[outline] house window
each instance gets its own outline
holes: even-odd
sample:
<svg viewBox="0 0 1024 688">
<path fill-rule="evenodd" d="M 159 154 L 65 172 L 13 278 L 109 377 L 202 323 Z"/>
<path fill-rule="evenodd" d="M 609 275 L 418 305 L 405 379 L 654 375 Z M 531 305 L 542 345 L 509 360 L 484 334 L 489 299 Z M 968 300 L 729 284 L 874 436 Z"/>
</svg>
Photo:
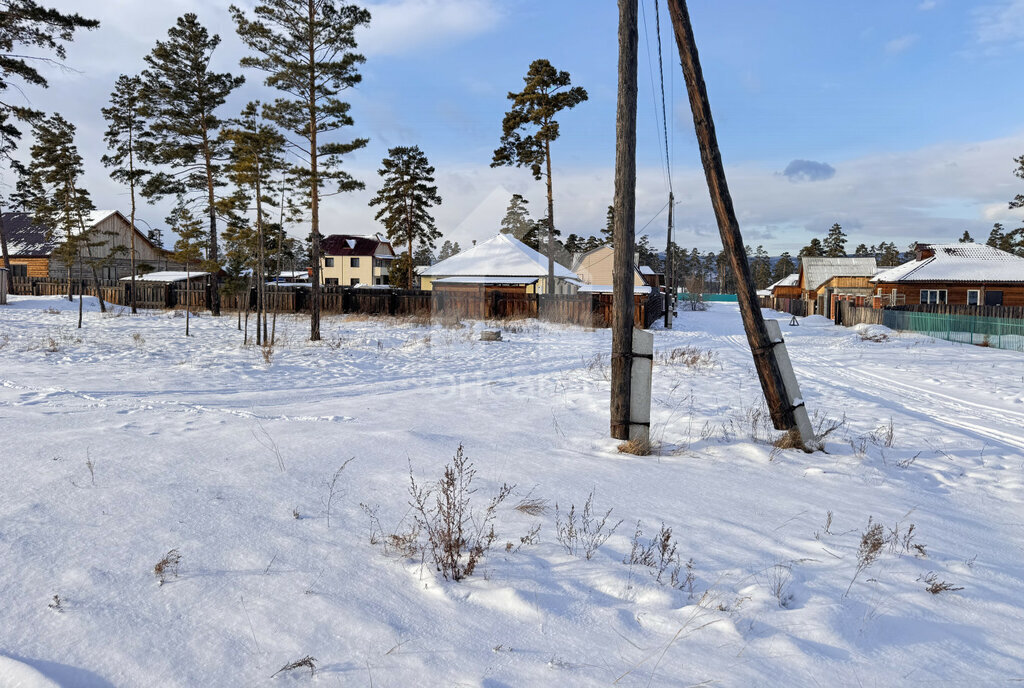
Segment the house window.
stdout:
<svg viewBox="0 0 1024 688">
<path fill-rule="evenodd" d="M 980 290 L 967 290 L 967 305 L 979 305 L 980 299 Z"/>
<path fill-rule="evenodd" d="M 350 267 L 353 268 L 358 268 L 360 265 L 360 261 L 359 257 L 351 257 L 350 260 Z"/>
<path fill-rule="evenodd" d="M 922 289 L 920 292 L 920 304 L 943 304 L 947 303 L 947 290 L 928 290 Z"/>
<path fill-rule="evenodd" d="M 357 278 L 351 278 L 350 281 L 350 286 L 355 286 L 359 284 L 360 280 Z"/>
<path fill-rule="evenodd" d="M 325 285 L 330 286 L 335 286 L 339 284 L 339 282 L 338 278 L 325 278 L 324 283 Z"/>
<path fill-rule="evenodd" d="M 1003 291 L 986 290 L 985 295 L 985 305 L 990 306 L 1001 306 L 1003 303 Z"/>
<path fill-rule="evenodd" d="M 334 267 L 334 258 L 332 257 L 326 257 L 324 260 L 324 266 L 327 267 Z"/>
<path fill-rule="evenodd" d="M 28 277 L 27 265 L 25 264 L 11 264 L 11 277 Z"/>
</svg>

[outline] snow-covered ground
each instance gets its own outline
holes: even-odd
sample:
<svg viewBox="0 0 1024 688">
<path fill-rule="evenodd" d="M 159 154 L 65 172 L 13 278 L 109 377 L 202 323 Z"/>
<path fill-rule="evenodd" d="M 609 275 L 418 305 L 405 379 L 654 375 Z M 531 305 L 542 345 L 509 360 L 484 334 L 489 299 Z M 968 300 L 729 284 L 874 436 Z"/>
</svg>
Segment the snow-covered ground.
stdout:
<svg viewBox="0 0 1024 688">
<path fill-rule="evenodd" d="M 183 320 L 166 313 L 100 315 L 91 303 L 82 330 L 75 329 L 76 306 L 56 298 L 12 297 L 0 322 L 0 686 L 242 686 L 284 684 L 387 686 L 795 686 L 1002 685 L 1024 678 L 1024 489 L 1024 358 L 1018 353 L 960 345 L 874 328 L 844 329 L 812 316 L 783 329 L 810 411 L 828 435 L 825 454 L 774 449 L 736 306 L 716 303 L 704 313 L 682 312 L 673 331 L 656 331 L 652 456 L 621 455 L 607 435 L 609 333 L 525 321 L 508 325 L 502 342 L 479 342 L 480 322 L 459 330 L 386 319 L 324 318 L 322 343 L 309 343 L 306 319 L 282 318 L 272 356 L 242 345 L 232 317 L 194 319 L 186 341 Z M 496 513 L 496 541 L 472 577 L 447 582 L 420 556 L 406 558 L 378 544 L 383 535 L 409 531 L 410 471 L 421 485 L 438 479 L 460 444 L 477 469 L 473 506 L 480 511 L 503 482 L 517 487 Z M 556 511 L 581 510 L 590 492 L 599 517 L 612 508 L 606 527 L 622 522 L 591 559 L 567 553 L 556 537 Z M 663 524 L 671 529 L 681 566 L 678 587 L 656 581 L 648 566 L 624 564 L 639 520 L 645 545 Z M 884 526 L 878 557 L 858 571 L 858 553 L 871 520 Z M 180 569 L 159 586 L 153 567 L 173 548 L 181 554 Z M 274 672 L 309 655 L 317 673 L 302 669 Z M 926 591 L 942 582 L 962 590 Z M 520 543 L 538 525 L 535 542 Z"/>
</svg>

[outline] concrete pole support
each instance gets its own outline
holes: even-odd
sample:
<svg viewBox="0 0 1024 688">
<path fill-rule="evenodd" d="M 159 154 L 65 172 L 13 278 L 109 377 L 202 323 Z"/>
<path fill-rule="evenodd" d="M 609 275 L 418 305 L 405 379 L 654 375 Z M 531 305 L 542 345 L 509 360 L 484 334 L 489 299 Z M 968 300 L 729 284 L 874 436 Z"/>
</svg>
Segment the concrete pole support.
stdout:
<svg viewBox="0 0 1024 688">
<path fill-rule="evenodd" d="M 654 336 L 652 332 L 634 328 L 632 343 L 633 360 L 631 371 L 631 384 L 629 440 L 634 440 L 648 442 L 650 437 L 651 396 Z"/>
<path fill-rule="evenodd" d="M 779 321 L 772 319 L 766 319 L 765 323 L 768 334 L 773 346 L 773 351 L 783 378 L 784 386 L 790 403 L 794 407 L 793 411 L 799 433 L 806 449 L 814 452 L 822 447 L 815 436 L 797 380 L 781 332 Z"/>
</svg>

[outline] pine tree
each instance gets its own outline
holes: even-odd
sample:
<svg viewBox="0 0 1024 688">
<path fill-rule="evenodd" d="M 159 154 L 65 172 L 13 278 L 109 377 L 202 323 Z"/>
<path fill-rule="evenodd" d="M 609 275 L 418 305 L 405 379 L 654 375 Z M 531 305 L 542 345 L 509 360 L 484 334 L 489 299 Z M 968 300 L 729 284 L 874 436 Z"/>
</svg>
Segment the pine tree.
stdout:
<svg viewBox="0 0 1024 688">
<path fill-rule="evenodd" d="M 55 55 L 58 62 L 67 58 L 65 44 L 73 40 L 75 31 L 79 29 L 91 30 L 99 26 L 98 20 L 87 19 L 78 14 L 64 14 L 55 9 L 43 7 L 34 0 L 1 0 L 0 5 L 0 127 L 6 130 L 6 137 L 18 138 L 19 133 L 13 119 L 33 120 L 42 114 L 26 107 L 13 105 L 3 96 L 4 92 L 13 86 L 17 92 L 23 90 L 14 81 L 19 80 L 27 85 L 48 88 L 48 81 L 36 67 L 36 63 L 51 64 L 55 61 L 49 54 Z"/>
<path fill-rule="evenodd" d="M 881 242 L 878 247 L 880 255 L 878 259 L 878 264 L 882 266 L 895 266 L 901 264 L 903 257 L 897 246 L 894 242 Z"/>
<path fill-rule="evenodd" d="M 529 201 L 520 194 L 513 194 L 501 223 L 500 233 L 510 234 L 520 241 L 533 229 L 534 223 L 530 216 L 527 207 Z"/>
<path fill-rule="evenodd" d="M 873 254 L 863 242 L 855 248 L 854 255 L 857 257 L 869 257 Z"/>
<path fill-rule="evenodd" d="M 772 283 L 772 271 L 770 258 L 763 246 L 759 245 L 751 262 L 751 271 L 755 284 L 756 289 L 764 289 Z"/>
<path fill-rule="evenodd" d="M 434 184 L 434 169 L 418 146 L 391 148 L 377 173 L 385 180 L 381 188 L 375 197 L 368 202 L 370 206 L 381 206 L 375 216 L 386 228 L 388 238 L 394 242 L 401 242 L 406 245 L 409 256 L 413 256 L 413 243 L 417 242 L 430 248 L 434 248 L 434 242 L 441 236 L 429 211 L 430 208 L 441 204 L 442 200 Z M 406 289 L 412 289 L 414 260 L 409 260 L 407 272 Z"/>
<path fill-rule="evenodd" d="M 391 261 L 389 268 L 389 282 L 392 286 L 404 283 L 408 278 L 409 271 L 414 269 L 414 261 L 410 259 L 409 253 L 403 251 L 398 255 L 396 259 Z"/>
<path fill-rule="evenodd" d="M 190 336 L 191 286 L 191 268 L 198 264 L 202 258 L 202 248 L 205 234 L 201 221 L 192 214 L 185 200 L 179 196 L 177 204 L 167 219 L 169 226 L 178 234 L 179 238 L 174 245 L 174 259 L 185 265 L 186 273 L 185 291 L 186 321 L 186 337 Z"/>
<path fill-rule="evenodd" d="M 102 109 L 102 114 L 109 124 L 104 136 L 111 154 L 102 156 L 102 163 L 112 169 L 110 175 L 114 180 L 128 186 L 130 199 L 130 245 L 129 252 L 131 269 L 130 296 L 130 307 L 133 314 L 137 313 L 135 276 L 136 270 L 135 228 L 136 214 L 136 189 L 150 172 L 137 164 L 138 145 L 140 138 L 145 136 L 145 120 L 142 115 L 142 102 L 141 98 L 142 78 L 121 75 L 117 80 L 110 98 L 110 106 Z"/>
<path fill-rule="evenodd" d="M 259 116 L 260 103 L 251 101 L 244 108 L 239 118 L 231 120 L 220 133 L 231 145 L 230 160 L 226 169 L 229 177 L 239 191 L 232 200 L 235 207 L 243 206 L 247 212 L 254 212 L 256 249 L 255 272 L 257 291 L 257 344 L 269 345 L 267 317 L 267 246 L 271 238 L 266 226 L 270 221 L 266 207 L 275 205 L 273 180 L 284 168 L 284 137 L 277 129 Z"/>
<path fill-rule="evenodd" d="M 284 93 L 267 111 L 267 116 L 292 135 L 291 148 L 301 161 L 292 166 L 292 172 L 308 192 L 311 228 L 309 249 L 313 273 L 311 292 L 311 341 L 320 341 L 320 221 L 319 206 L 322 189 L 330 183 L 338 192 L 362 189 L 365 185 L 341 169 L 343 156 L 366 146 L 368 140 L 359 138 L 346 142 L 326 141 L 344 127 L 353 125 L 349 104 L 337 98 L 339 93 L 358 84 L 362 78 L 356 68 L 366 60 L 356 52 L 355 29 L 369 24 L 370 14 L 364 9 L 335 0 L 261 0 L 253 10 L 256 19 L 248 19 L 236 5 L 230 8 L 239 36 L 256 54 L 243 58 L 240 64 L 267 72 L 265 84 Z"/>
<path fill-rule="evenodd" d="M 968 230 L 964 230 L 963 235 L 959 238 L 959 243 L 974 243 L 974 239 L 971 236 Z"/>
<path fill-rule="evenodd" d="M 801 249 L 797 256 L 801 257 L 819 257 L 824 255 L 824 248 L 821 241 L 815 236 L 808 245 Z"/>
<path fill-rule="evenodd" d="M 9 125 L 9 113 L 0 108 L 0 164 L 8 162 L 14 176 L 19 177 L 25 172 L 24 167 L 19 161 L 13 160 L 11 156 L 16 147 L 17 140 L 20 136 L 20 132 L 14 127 Z M 7 241 L 3 223 L 3 212 L 6 201 L 0 193 L 0 253 L 6 273 L 8 291 L 13 293 L 13 275 Z M 3 188 L 2 179 L 0 177 L 0 188 Z"/>
<path fill-rule="evenodd" d="M 147 239 L 157 247 L 162 248 L 163 246 L 163 230 L 159 228 L 152 228 L 147 231 Z"/>
<path fill-rule="evenodd" d="M 169 29 L 167 41 L 159 41 L 145 60 L 148 66 L 142 73 L 145 112 L 148 122 L 148 136 L 138 151 L 145 162 L 170 170 L 161 170 L 149 176 L 143 187 L 143 195 L 152 200 L 169 196 L 191 196 L 190 204 L 199 203 L 208 218 L 209 225 L 206 258 L 208 271 L 216 275 L 219 265 L 217 222 L 218 208 L 217 188 L 224 186 L 223 163 L 227 156 L 227 142 L 217 135 L 223 122 L 215 112 L 225 101 L 232 91 L 244 82 L 244 77 L 210 71 L 211 56 L 221 41 L 219 36 L 210 34 L 198 21 L 194 13 L 186 13 Z M 219 287 L 215 276 L 209 305 L 213 315 L 220 315 Z"/>
<path fill-rule="evenodd" d="M 614 206 L 609 204 L 606 215 L 606 224 L 601 230 L 601 235 L 605 244 L 611 245 L 613 240 L 614 226 Z"/>
<path fill-rule="evenodd" d="M 439 252 L 438 257 L 438 261 L 444 260 L 458 253 L 459 251 L 457 243 L 453 244 L 450 240 L 445 240 Z"/>
<path fill-rule="evenodd" d="M 828 257 L 845 257 L 846 234 L 843 231 L 840 223 L 834 223 L 830 229 L 823 243 L 824 255 Z"/>
<path fill-rule="evenodd" d="M 87 250 L 93 245 L 87 236 L 86 218 L 94 208 L 88 193 L 79 183 L 84 174 L 83 162 L 74 142 L 75 127 L 58 114 L 35 120 L 32 126 L 36 141 L 30 149 L 31 160 L 19 190 L 35 221 L 45 226 L 50 234 L 49 239 L 59 242 L 55 254 L 67 266 L 68 300 L 72 298 L 72 266 L 77 259 L 81 270 L 83 247 Z M 79 307 L 79 328 L 82 323 L 82 297 L 80 292 Z M 104 300 L 99 298 L 101 311 L 105 312 Z M 94 266 L 94 279 L 98 289 L 99 285 Z"/>
<path fill-rule="evenodd" d="M 546 177 L 547 195 L 547 215 L 548 293 L 553 295 L 555 288 L 554 280 L 555 242 L 554 213 L 550 144 L 559 137 L 559 124 L 554 118 L 561 110 L 573 108 L 589 98 L 583 87 L 570 87 L 571 77 L 567 71 L 557 71 L 547 60 L 539 59 L 530 64 L 523 90 L 517 93 L 509 92 L 507 96 L 513 105 L 503 118 L 500 147 L 494 151 L 491 167 L 506 166 L 529 167 L 536 181 Z"/>
<path fill-rule="evenodd" d="M 789 252 L 787 251 L 781 254 L 774 267 L 772 277 L 774 283 L 796 272 L 797 268 Z"/>
<path fill-rule="evenodd" d="M 436 259 L 430 247 L 422 243 L 416 250 L 413 255 L 413 266 L 429 266 L 435 263 Z"/>
</svg>

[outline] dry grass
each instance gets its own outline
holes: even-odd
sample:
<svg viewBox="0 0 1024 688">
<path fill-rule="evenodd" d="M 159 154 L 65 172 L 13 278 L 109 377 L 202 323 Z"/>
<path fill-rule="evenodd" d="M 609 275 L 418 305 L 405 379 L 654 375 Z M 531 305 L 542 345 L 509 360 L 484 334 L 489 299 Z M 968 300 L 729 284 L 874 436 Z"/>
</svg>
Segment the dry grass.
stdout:
<svg viewBox="0 0 1024 688">
<path fill-rule="evenodd" d="M 427 540 L 426 550 L 437 569 L 445 579 L 458 581 L 472 575 L 480 561 L 497 538 L 494 526 L 497 510 L 515 487 L 504 483 L 483 510 L 474 513 L 470 498 L 476 491 L 472 484 L 477 473 L 460 444 L 451 463 L 445 466 L 442 477 L 436 484 L 424 486 L 418 484 L 410 469 L 410 495 L 416 529 L 426 534 Z"/>
<path fill-rule="evenodd" d="M 549 501 L 545 499 L 533 498 L 527 496 L 518 503 L 514 508 L 520 512 L 532 516 L 541 516 L 547 513 Z"/>
<path fill-rule="evenodd" d="M 581 553 L 589 561 L 599 548 L 607 541 L 622 522 L 621 520 L 609 527 L 608 520 L 612 512 L 611 508 L 600 518 L 595 516 L 593 504 L 594 491 L 591 491 L 586 500 L 581 514 L 577 515 L 575 505 L 571 503 L 570 510 L 566 513 L 560 511 L 557 502 L 555 506 L 556 514 L 556 539 L 570 555 L 577 556 Z"/>
<path fill-rule="evenodd" d="M 282 667 L 278 671 L 271 675 L 272 678 L 283 672 L 303 668 L 308 668 L 312 677 L 315 673 L 316 658 L 308 655 L 293 662 L 288 663 Z"/>
<path fill-rule="evenodd" d="M 651 454 L 652 446 L 651 442 L 647 439 L 635 438 L 619 444 L 617 448 L 620 453 L 624 453 L 641 456 L 646 456 Z"/>
<path fill-rule="evenodd" d="M 161 586 L 170 580 L 178 577 L 181 558 L 179 551 L 175 548 L 169 551 L 154 567 L 153 571 L 158 580 L 158 584 Z"/>
<path fill-rule="evenodd" d="M 925 590 L 933 595 L 937 595 L 942 592 L 963 590 L 963 586 L 956 586 L 948 582 L 939 580 L 937 574 L 931 571 L 916 580 L 926 583 Z"/>
<path fill-rule="evenodd" d="M 676 347 L 670 351 L 655 352 L 654 363 L 658 365 L 680 365 L 700 369 L 712 368 L 720 365 L 718 359 L 718 354 L 710 349 L 703 349 L 693 346 Z"/>
<path fill-rule="evenodd" d="M 805 447 L 798 428 L 792 428 L 785 433 L 772 444 L 775 448 L 784 450 L 791 449 L 804 449 Z"/>
</svg>

